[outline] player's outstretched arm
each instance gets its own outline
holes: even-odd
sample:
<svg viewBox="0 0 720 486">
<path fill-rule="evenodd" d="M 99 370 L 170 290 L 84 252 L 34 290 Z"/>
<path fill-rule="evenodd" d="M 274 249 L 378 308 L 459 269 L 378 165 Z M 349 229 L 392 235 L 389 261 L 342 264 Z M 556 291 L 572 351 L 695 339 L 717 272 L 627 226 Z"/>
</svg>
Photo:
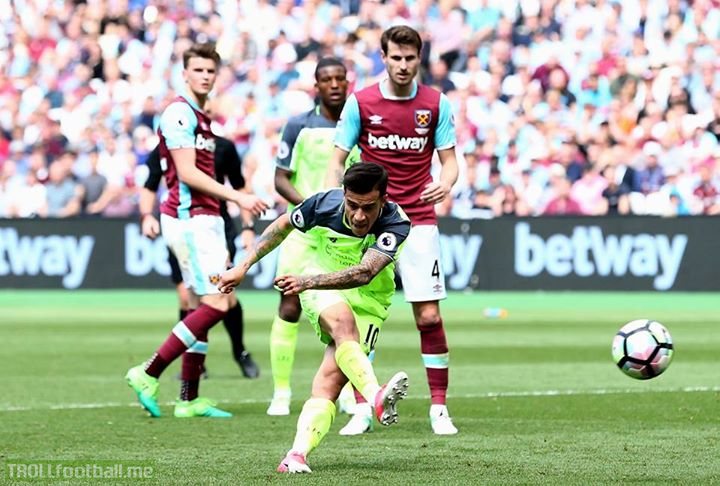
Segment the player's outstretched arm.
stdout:
<svg viewBox="0 0 720 486">
<path fill-rule="evenodd" d="M 361 262 L 344 270 L 325 274 L 293 276 L 289 275 L 280 276 L 275 279 L 275 285 L 286 295 L 295 295 L 309 289 L 346 289 L 359 287 L 367 284 L 384 268 L 393 260 L 389 256 L 371 248 L 365 254 Z"/>
<path fill-rule="evenodd" d="M 203 172 L 195 165 L 196 157 L 194 148 L 179 148 L 170 151 L 176 166 L 179 179 L 184 183 L 195 189 L 211 196 L 238 204 L 242 208 L 247 209 L 257 216 L 261 215 L 268 206 L 256 196 L 245 194 L 222 184 Z"/>
<path fill-rule="evenodd" d="M 293 228 L 287 213 L 282 215 L 270 224 L 265 230 L 257 239 L 253 247 L 247 252 L 246 256 L 240 264 L 223 273 L 220 279 L 218 286 L 219 290 L 224 293 L 228 293 L 243 280 L 250 267 L 274 249 L 289 235 Z"/>
</svg>

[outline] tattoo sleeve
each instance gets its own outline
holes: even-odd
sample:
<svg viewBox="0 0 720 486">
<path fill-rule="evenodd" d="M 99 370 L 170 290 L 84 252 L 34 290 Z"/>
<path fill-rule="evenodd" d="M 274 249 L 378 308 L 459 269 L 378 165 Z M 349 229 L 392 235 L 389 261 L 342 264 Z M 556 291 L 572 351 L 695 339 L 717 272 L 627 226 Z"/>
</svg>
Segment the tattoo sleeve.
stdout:
<svg viewBox="0 0 720 486">
<path fill-rule="evenodd" d="M 282 215 L 267 227 L 257 239 L 253 247 L 241 264 L 246 270 L 278 246 L 289 234 L 294 229 L 287 215 Z"/>
<path fill-rule="evenodd" d="M 390 257 L 378 251 L 369 249 L 363 257 L 362 261 L 358 264 L 341 271 L 304 277 L 304 287 L 308 289 L 346 289 L 359 287 L 367 284 L 385 267 L 393 260 Z"/>
</svg>

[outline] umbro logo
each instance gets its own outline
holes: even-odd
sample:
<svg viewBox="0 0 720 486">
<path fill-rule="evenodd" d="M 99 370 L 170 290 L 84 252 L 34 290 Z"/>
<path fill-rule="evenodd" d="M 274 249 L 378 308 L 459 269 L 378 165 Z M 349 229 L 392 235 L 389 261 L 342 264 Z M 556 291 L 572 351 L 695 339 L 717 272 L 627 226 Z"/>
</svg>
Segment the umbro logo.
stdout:
<svg viewBox="0 0 720 486">
<path fill-rule="evenodd" d="M 373 125 L 378 125 L 382 124 L 383 119 L 382 116 L 378 115 L 371 115 L 369 118 L 370 124 Z"/>
</svg>

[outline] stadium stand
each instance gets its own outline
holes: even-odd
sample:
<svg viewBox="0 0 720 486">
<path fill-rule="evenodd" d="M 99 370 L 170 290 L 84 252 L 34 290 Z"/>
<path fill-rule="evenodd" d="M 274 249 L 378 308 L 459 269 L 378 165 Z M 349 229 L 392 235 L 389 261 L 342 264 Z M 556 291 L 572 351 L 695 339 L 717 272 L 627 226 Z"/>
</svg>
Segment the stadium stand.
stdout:
<svg viewBox="0 0 720 486">
<path fill-rule="evenodd" d="M 146 176 L 145 159 L 156 143 L 157 116 L 182 86 L 180 53 L 193 41 L 215 40 L 224 62 L 211 106 L 216 132 L 234 140 L 244 159 L 245 176 L 257 193 L 274 202 L 277 213 L 284 203 L 273 189 L 274 157 L 281 127 L 288 117 L 313 105 L 313 65 L 323 55 L 336 55 L 346 62 L 355 88 L 374 82 L 384 73 L 378 40 L 384 27 L 407 22 L 424 35 L 423 81 L 447 93 L 454 106 L 462 173 L 451 199 L 437 208 L 440 214 L 464 218 L 575 213 L 680 215 L 720 213 L 718 170 L 720 126 L 719 58 L 720 50 L 720 2 L 714 0 L 396 0 L 375 1 L 209 0 L 148 2 L 144 0 L 69 2 L 27 1 L 0 4 L 0 217 L 61 217 L 75 214 L 125 216 L 137 213 L 137 191 Z"/>
</svg>

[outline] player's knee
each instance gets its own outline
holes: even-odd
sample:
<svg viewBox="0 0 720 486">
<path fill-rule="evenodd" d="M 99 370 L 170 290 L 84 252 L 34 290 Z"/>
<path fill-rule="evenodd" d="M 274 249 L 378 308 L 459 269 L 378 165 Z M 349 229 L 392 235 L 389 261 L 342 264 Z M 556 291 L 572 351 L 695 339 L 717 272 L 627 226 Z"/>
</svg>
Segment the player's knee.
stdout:
<svg viewBox="0 0 720 486">
<path fill-rule="evenodd" d="M 336 344 L 339 345 L 346 341 L 358 341 L 359 338 L 356 324 L 354 318 L 351 316 L 341 316 L 328 323 L 328 332 Z"/>
<path fill-rule="evenodd" d="M 416 325 L 419 330 L 431 329 L 442 325 L 442 319 L 439 312 L 434 309 L 428 309 L 419 313 L 416 318 Z"/>
<path fill-rule="evenodd" d="M 301 307 L 299 299 L 295 296 L 290 296 L 294 298 L 288 298 L 284 296 L 281 300 L 278 309 L 278 314 L 280 318 L 286 321 L 291 322 L 298 322 L 300 318 L 301 312 Z"/>
<path fill-rule="evenodd" d="M 229 294 L 213 294 L 204 296 L 200 299 L 202 303 L 210 306 L 217 310 L 222 312 L 226 312 L 230 309 L 231 305 L 235 304 L 236 300 L 234 293 Z"/>
<path fill-rule="evenodd" d="M 333 333 L 331 335 L 334 341 L 339 345 L 346 341 L 359 341 L 359 338 L 356 325 L 354 321 L 348 323 L 344 322 L 337 326 Z"/>
<path fill-rule="evenodd" d="M 351 308 L 345 303 L 336 303 L 325 308 L 319 315 L 319 323 L 322 330 L 331 337 L 338 346 L 344 342 L 349 340 L 358 341 L 358 331 L 354 315 Z"/>
<path fill-rule="evenodd" d="M 289 322 L 298 322 L 301 314 L 300 309 L 296 307 L 288 305 L 289 306 L 280 306 L 278 312 L 279 317 L 283 320 Z"/>
</svg>

